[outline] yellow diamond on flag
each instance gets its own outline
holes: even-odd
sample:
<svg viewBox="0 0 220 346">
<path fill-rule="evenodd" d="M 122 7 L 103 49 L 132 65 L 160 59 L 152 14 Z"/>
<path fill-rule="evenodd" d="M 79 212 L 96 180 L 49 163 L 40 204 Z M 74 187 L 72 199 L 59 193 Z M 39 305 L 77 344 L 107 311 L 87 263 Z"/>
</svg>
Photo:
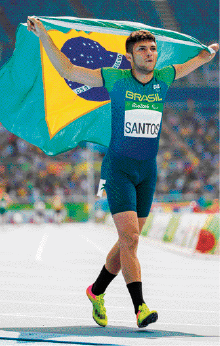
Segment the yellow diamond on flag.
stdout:
<svg viewBox="0 0 220 346">
<path fill-rule="evenodd" d="M 41 57 L 43 74 L 44 94 L 46 120 L 50 136 L 52 138 L 62 129 L 75 120 L 92 111 L 110 102 L 109 98 L 100 101 L 90 100 L 85 98 L 84 95 L 88 91 L 83 92 L 83 87 L 79 88 L 71 89 L 71 81 L 67 81 L 59 75 L 50 61 L 41 43 Z M 117 65 L 117 60 L 119 67 L 123 55 L 125 55 L 125 43 L 127 36 L 110 34 L 96 33 L 92 32 L 88 34 L 82 31 L 70 30 L 67 34 L 56 30 L 50 30 L 49 33 L 57 47 L 61 50 L 65 43 L 75 38 L 85 38 L 83 45 L 87 45 L 91 45 L 91 54 L 84 57 L 89 64 L 88 68 L 92 68 L 93 60 L 93 49 L 96 48 L 96 69 L 105 65 L 103 54 L 104 50 L 112 60 L 112 66 Z M 72 49 L 74 54 L 74 49 L 77 50 L 76 54 L 83 58 L 84 54 L 83 46 L 80 54 L 78 53 L 79 47 L 73 45 L 68 48 Z M 74 58 L 72 62 L 76 60 L 81 60 L 79 59 Z M 77 66 L 83 66 L 82 62 Z M 98 60 L 99 66 L 97 67 L 97 61 Z M 100 56 L 97 55 L 100 50 Z M 90 44 L 94 41 L 94 45 Z"/>
</svg>

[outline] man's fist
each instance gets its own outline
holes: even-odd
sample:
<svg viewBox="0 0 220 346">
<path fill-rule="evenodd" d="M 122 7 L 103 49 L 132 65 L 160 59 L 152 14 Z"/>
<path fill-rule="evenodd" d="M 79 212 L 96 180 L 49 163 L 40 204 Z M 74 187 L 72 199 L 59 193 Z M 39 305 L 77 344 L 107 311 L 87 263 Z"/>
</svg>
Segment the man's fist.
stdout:
<svg viewBox="0 0 220 346">
<path fill-rule="evenodd" d="M 44 26 L 40 20 L 33 17 L 28 16 L 27 25 L 27 30 L 33 32 L 36 36 L 40 38 L 42 35 L 46 33 L 46 30 Z"/>
<path fill-rule="evenodd" d="M 219 49 L 219 44 L 217 43 L 213 44 L 207 47 L 213 52 L 211 54 L 205 50 L 201 51 L 201 53 L 199 55 L 201 58 L 205 60 L 205 62 L 208 62 L 212 60 L 215 56 Z"/>
</svg>

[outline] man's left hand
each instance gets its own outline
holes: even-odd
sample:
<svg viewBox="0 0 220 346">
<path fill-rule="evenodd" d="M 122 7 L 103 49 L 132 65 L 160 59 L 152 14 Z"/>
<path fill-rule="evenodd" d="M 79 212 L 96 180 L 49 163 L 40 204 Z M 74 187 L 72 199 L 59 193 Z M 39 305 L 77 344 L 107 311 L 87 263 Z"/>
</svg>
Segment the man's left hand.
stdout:
<svg viewBox="0 0 220 346">
<path fill-rule="evenodd" d="M 215 56 L 219 49 L 219 44 L 217 43 L 213 44 L 210 44 L 212 45 L 208 46 L 209 49 L 214 50 L 214 52 L 210 54 L 208 51 L 204 50 L 201 51 L 199 55 L 199 56 L 207 62 L 211 61 Z"/>
</svg>

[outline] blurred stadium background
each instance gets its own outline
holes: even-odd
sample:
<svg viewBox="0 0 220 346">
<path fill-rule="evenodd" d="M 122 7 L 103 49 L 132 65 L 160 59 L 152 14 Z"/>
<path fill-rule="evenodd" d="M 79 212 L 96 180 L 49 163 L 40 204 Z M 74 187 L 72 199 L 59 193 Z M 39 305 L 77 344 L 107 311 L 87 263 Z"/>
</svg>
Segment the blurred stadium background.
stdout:
<svg viewBox="0 0 220 346">
<path fill-rule="evenodd" d="M 212 62 L 201 67 L 186 77 L 174 82 L 168 93 L 163 120 L 163 127 L 158 158 L 158 181 L 152 211 L 167 213 L 178 212 L 198 212 L 215 215 L 218 211 L 219 122 L 218 55 Z M 52 210 L 57 209 L 53 204 L 54 196 L 59 196 L 65 209 L 63 216 L 65 222 L 86 221 L 90 218 L 94 218 L 98 221 L 103 221 L 108 213 L 108 206 L 105 198 L 101 200 L 96 197 L 99 182 L 101 165 L 106 149 L 96 145 L 84 144 L 66 153 L 52 157 L 48 157 L 39 149 L 10 133 L 0 123 L 0 190 L 6 190 L 9 200 L 7 217 L 4 219 L 8 222 L 16 222 L 15 213 L 20 212 L 17 222 L 35 222 L 33 211 L 37 201 L 45 202 L 44 221 L 49 222 L 54 221 Z M 184 5 L 178 0 L 127 0 L 126 2 L 105 0 L 95 2 L 91 0 L 52 0 L 48 1 L 18 0 L 0 0 L 0 67 L 10 58 L 14 49 L 16 28 L 20 22 L 26 22 L 27 15 L 66 16 L 73 16 L 85 18 L 96 18 L 114 20 L 124 20 L 140 22 L 148 25 L 181 32 L 193 36 L 206 45 L 219 41 L 219 10 L 217 1 L 197 0 L 185 0 Z"/>
</svg>

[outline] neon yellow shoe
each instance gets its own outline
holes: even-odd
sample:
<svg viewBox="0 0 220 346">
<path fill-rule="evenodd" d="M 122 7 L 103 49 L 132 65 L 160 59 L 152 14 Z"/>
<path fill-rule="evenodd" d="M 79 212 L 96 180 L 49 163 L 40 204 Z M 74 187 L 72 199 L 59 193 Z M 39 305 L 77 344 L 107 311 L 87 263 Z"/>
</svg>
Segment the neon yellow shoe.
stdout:
<svg viewBox="0 0 220 346">
<path fill-rule="evenodd" d="M 139 310 L 136 316 L 137 316 L 137 324 L 139 328 L 141 328 L 145 327 L 151 323 L 153 323 L 157 321 L 158 317 L 158 313 L 155 311 L 150 311 L 146 304 L 144 302 L 143 304 L 139 306 Z"/>
<path fill-rule="evenodd" d="M 104 294 L 97 295 L 97 296 L 92 293 L 92 286 L 94 285 L 92 285 L 87 288 L 86 293 L 93 305 L 93 318 L 97 324 L 104 327 L 107 325 L 108 321 L 106 313 L 106 309 L 104 306 Z"/>
</svg>

